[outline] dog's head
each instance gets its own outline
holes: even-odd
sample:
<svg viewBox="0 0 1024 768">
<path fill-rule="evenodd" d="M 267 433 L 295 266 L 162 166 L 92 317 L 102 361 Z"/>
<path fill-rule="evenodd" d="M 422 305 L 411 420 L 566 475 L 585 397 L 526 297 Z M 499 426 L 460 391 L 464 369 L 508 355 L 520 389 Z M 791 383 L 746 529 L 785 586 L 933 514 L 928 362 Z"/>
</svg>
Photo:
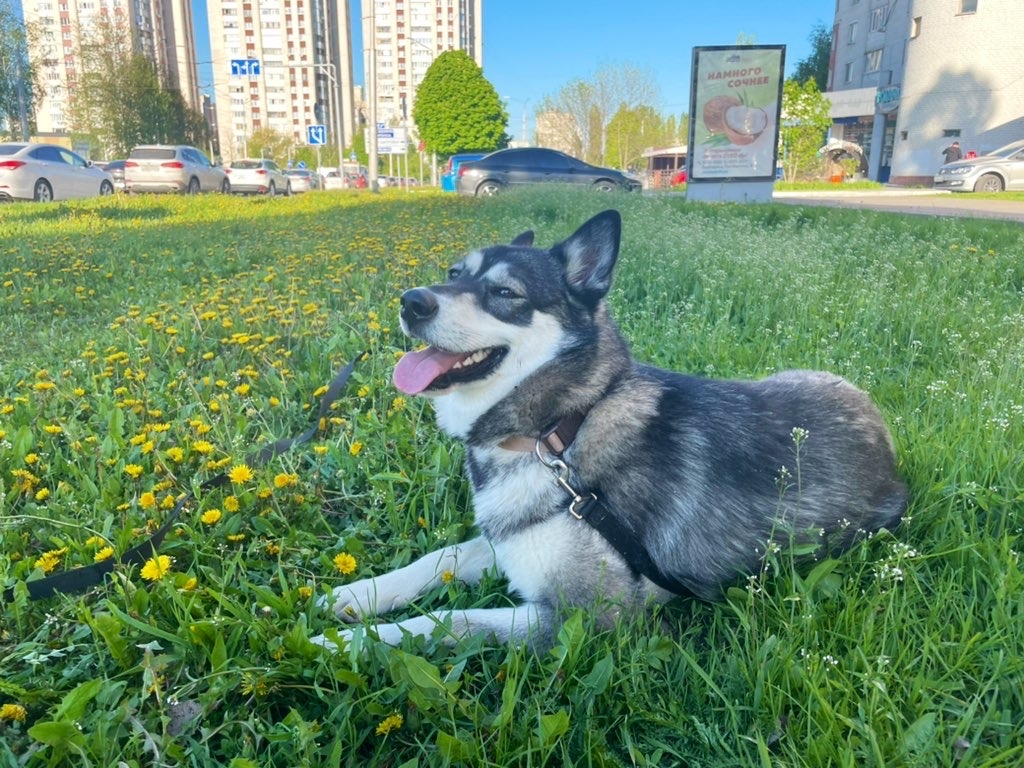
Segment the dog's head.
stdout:
<svg viewBox="0 0 1024 768">
<path fill-rule="evenodd" d="M 437 396 L 459 392 L 494 403 L 570 346 L 579 342 L 593 324 L 595 311 L 608 292 L 619 249 L 621 221 L 618 211 L 608 210 L 589 220 L 567 239 L 547 250 L 533 247 L 534 232 L 524 232 L 507 245 L 498 245 L 475 251 L 449 269 L 447 283 L 407 290 L 401 298 L 401 327 L 406 334 L 429 345 L 424 349 L 406 354 L 396 366 L 393 379 L 397 388 L 405 393 Z"/>
</svg>

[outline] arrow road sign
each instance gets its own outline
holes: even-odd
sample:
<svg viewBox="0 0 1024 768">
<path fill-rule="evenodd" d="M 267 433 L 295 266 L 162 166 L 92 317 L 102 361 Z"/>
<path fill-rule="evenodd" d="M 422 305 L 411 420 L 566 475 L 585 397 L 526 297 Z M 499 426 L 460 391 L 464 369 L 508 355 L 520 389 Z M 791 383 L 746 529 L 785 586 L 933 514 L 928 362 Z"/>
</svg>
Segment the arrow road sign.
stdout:
<svg viewBox="0 0 1024 768">
<path fill-rule="evenodd" d="M 259 59 L 232 59 L 230 62 L 232 76 L 259 76 L 261 73 L 261 67 Z"/>
<path fill-rule="evenodd" d="M 307 128 L 307 136 L 308 144 L 316 146 L 326 145 L 327 134 L 326 125 L 309 125 Z"/>
</svg>

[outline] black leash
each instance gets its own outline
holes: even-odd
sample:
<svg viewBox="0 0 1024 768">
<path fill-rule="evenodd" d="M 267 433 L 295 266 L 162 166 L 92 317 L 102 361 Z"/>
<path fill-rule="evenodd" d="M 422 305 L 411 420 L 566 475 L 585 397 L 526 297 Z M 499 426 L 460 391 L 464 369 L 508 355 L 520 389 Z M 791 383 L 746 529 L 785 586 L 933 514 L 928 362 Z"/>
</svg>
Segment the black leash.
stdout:
<svg viewBox="0 0 1024 768">
<path fill-rule="evenodd" d="M 58 593 L 70 594 L 83 591 L 102 582 L 106 576 L 120 566 L 142 565 L 155 555 L 167 533 L 177 521 L 185 507 L 197 497 L 191 489 L 179 499 L 162 526 L 147 540 L 127 551 L 118 559 L 111 559 L 65 571 L 42 579 L 24 582 L 31 600 L 43 599 Z M 246 459 L 246 464 L 254 468 L 264 465 L 273 458 L 309 441 L 320 431 L 330 408 L 340 395 L 346 385 L 355 365 L 366 353 L 360 353 L 342 369 L 332 381 L 321 400 L 316 420 L 306 431 L 295 437 L 282 439 L 264 447 Z M 200 491 L 216 488 L 228 482 L 228 472 L 223 472 L 203 482 L 199 487 Z M 2 602 L 7 603 L 14 601 L 15 586 L 3 591 Z"/>
</svg>

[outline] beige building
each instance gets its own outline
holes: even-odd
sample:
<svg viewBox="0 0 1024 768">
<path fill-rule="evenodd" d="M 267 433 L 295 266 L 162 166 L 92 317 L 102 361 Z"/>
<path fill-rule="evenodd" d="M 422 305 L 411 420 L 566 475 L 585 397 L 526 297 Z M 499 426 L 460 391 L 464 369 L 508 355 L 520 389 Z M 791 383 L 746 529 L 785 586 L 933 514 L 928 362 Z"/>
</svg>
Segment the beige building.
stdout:
<svg viewBox="0 0 1024 768">
<path fill-rule="evenodd" d="M 928 184 L 942 160 L 941 150 L 955 139 L 966 150 L 982 154 L 1024 136 L 1024 51 L 1016 25 L 1021 7 L 1020 0 L 836 0 L 829 96 L 832 102 L 833 137 L 863 146 L 868 178 L 902 184 Z"/>
<path fill-rule="evenodd" d="M 23 0 L 23 13 L 27 24 L 39 31 L 30 43 L 30 56 L 37 66 L 43 87 L 42 98 L 36 106 L 35 116 L 37 133 L 43 135 L 68 134 L 72 129 L 68 114 L 70 92 L 82 68 L 77 56 L 84 36 L 90 34 L 102 17 L 121 20 L 124 28 L 130 30 L 132 47 L 142 52 L 156 64 L 160 76 L 168 86 L 181 90 L 185 102 L 194 109 L 200 109 L 197 72 L 190 0 Z"/>
<path fill-rule="evenodd" d="M 367 75 L 367 96 L 375 92 L 375 118 L 377 123 L 393 126 L 411 123 L 416 90 L 434 59 L 441 53 L 451 50 L 465 50 L 479 66 L 483 67 L 482 32 L 482 0 L 362 0 L 362 22 L 365 71 Z M 368 122 L 370 117 L 367 113 L 363 118 Z"/>
<path fill-rule="evenodd" d="M 327 125 L 326 145 L 334 148 L 351 146 L 356 114 L 353 99 L 350 15 L 348 0 L 207 0 L 216 116 L 220 153 L 225 161 L 244 156 L 259 156 L 260 148 L 249 146 L 249 139 L 256 130 L 267 128 L 293 138 L 296 144 L 307 144 L 308 126 Z M 259 74 L 233 74 L 233 61 L 259 61 Z"/>
</svg>

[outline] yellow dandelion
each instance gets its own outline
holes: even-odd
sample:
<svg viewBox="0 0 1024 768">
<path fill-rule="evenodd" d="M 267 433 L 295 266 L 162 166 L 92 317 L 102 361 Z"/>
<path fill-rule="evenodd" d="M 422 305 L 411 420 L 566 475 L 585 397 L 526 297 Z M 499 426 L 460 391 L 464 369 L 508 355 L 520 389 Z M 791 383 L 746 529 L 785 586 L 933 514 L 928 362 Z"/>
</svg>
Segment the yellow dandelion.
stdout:
<svg viewBox="0 0 1024 768">
<path fill-rule="evenodd" d="M 113 556 L 114 552 L 113 548 L 109 546 L 106 546 L 96 552 L 94 556 L 94 562 L 101 562 L 109 559 Z"/>
<path fill-rule="evenodd" d="M 140 574 L 143 579 L 150 581 L 156 581 L 161 579 L 172 569 L 173 560 L 170 556 L 164 555 L 157 555 L 146 562 L 141 569 Z"/>
<path fill-rule="evenodd" d="M 143 474 L 144 470 L 142 466 L 135 464 L 127 464 L 124 469 L 125 474 L 129 475 L 133 479 L 138 479 Z"/>
<path fill-rule="evenodd" d="M 172 509 L 176 506 L 177 502 L 176 498 L 171 494 L 166 494 L 160 503 L 161 508 L 167 510 Z"/>
<path fill-rule="evenodd" d="M 392 731 L 397 730 L 402 727 L 404 720 L 403 716 L 397 712 L 385 718 L 376 728 L 375 734 L 379 736 L 388 736 Z"/>
<path fill-rule="evenodd" d="M 449 570 L 444 570 L 441 575 L 441 579 L 442 583 L 446 584 L 450 584 L 454 580 L 455 576 L 453 572 Z"/>
<path fill-rule="evenodd" d="M 327 454 L 328 450 L 328 446 L 322 445 L 318 445 L 313 447 L 313 452 L 318 456 L 323 456 Z"/>
<path fill-rule="evenodd" d="M 0 706 L 0 721 L 6 720 L 10 721 L 25 722 L 27 715 L 27 711 L 25 707 L 19 704 L 7 703 Z"/>
<path fill-rule="evenodd" d="M 238 498 L 232 495 L 224 498 L 223 503 L 224 509 L 229 512 L 237 512 L 240 506 Z"/>
<path fill-rule="evenodd" d="M 339 552 L 333 559 L 333 563 L 336 569 L 343 575 L 348 575 L 354 572 L 357 566 L 357 562 L 354 556 L 346 552 Z"/>
<path fill-rule="evenodd" d="M 62 433 L 64 429 L 59 425 L 55 425 L 51 424 L 43 427 L 44 431 L 51 435 L 58 435 Z"/>
<path fill-rule="evenodd" d="M 237 464 L 228 471 L 228 476 L 232 483 L 237 484 L 243 484 L 252 479 L 254 475 L 252 470 L 245 464 Z"/>
<path fill-rule="evenodd" d="M 176 463 L 181 463 L 184 458 L 184 452 L 182 448 L 176 446 L 168 449 L 165 453 L 168 459 Z"/>
<path fill-rule="evenodd" d="M 58 566 L 63 556 L 69 551 L 67 547 L 62 548 L 45 552 L 34 562 L 34 567 L 39 568 L 45 573 L 50 573 Z"/>
<path fill-rule="evenodd" d="M 300 586 L 298 589 L 298 593 L 299 597 L 305 600 L 310 598 L 313 593 L 313 588 L 309 586 Z"/>
<path fill-rule="evenodd" d="M 157 503 L 156 495 L 152 491 L 142 492 L 139 498 L 139 506 L 143 509 L 149 509 L 155 507 Z"/>
<path fill-rule="evenodd" d="M 271 556 L 275 556 L 279 554 L 281 550 L 281 548 L 277 543 L 273 542 L 268 542 L 265 547 L 266 553 Z"/>
<path fill-rule="evenodd" d="M 215 509 L 210 509 L 204 512 L 200 518 L 203 523 L 207 525 L 212 525 L 218 522 L 222 516 L 221 510 L 213 508 Z"/>
<path fill-rule="evenodd" d="M 206 440 L 197 440 L 192 445 L 192 450 L 199 454 L 204 455 L 211 454 L 214 450 L 214 446 Z"/>
<path fill-rule="evenodd" d="M 42 488 L 36 492 L 35 497 L 35 501 L 42 502 L 49 498 L 50 494 L 50 490 L 46 488 Z"/>
<path fill-rule="evenodd" d="M 357 391 L 357 396 L 361 398 L 365 397 L 369 394 L 370 390 L 367 385 L 362 385 Z"/>
<path fill-rule="evenodd" d="M 349 449 L 349 453 L 353 456 L 358 456 L 364 447 L 363 443 L 359 441 L 354 441 L 351 445 Z"/>
<path fill-rule="evenodd" d="M 150 453 L 154 450 L 155 446 L 154 442 L 151 440 L 147 440 L 142 444 L 141 449 L 141 453 L 145 455 Z"/>
<path fill-rule="evenodd" d="M 29 453 L 25 455 L 24 460 L 25 464 L 30 465 L 30 466 L 38 463 L 39 459 L 38 455 L 34 453 Z"/>
<path fill-rule="evenodd" d="M 291 473 L 279 473 L 274 478 L 274 484 L 278 489 L 297 485 L 299 478 L 297 474 Z"/>
<path fill-rule="evenodd" d="M 237 543 L 241 542 L 245 540 L 246 536 L 245 534 L 240 533 L 238 534 L 230 534 L 226 537 L 228 541 L 233 543 Z"/>
<path fill-rule="evenodd" d="M 189 577 L 184 583 L 181 588 L 184 591 L 193 591 L 197 588 L 198 584 L 198 579 L 195 577 Z"/>
</svg>

